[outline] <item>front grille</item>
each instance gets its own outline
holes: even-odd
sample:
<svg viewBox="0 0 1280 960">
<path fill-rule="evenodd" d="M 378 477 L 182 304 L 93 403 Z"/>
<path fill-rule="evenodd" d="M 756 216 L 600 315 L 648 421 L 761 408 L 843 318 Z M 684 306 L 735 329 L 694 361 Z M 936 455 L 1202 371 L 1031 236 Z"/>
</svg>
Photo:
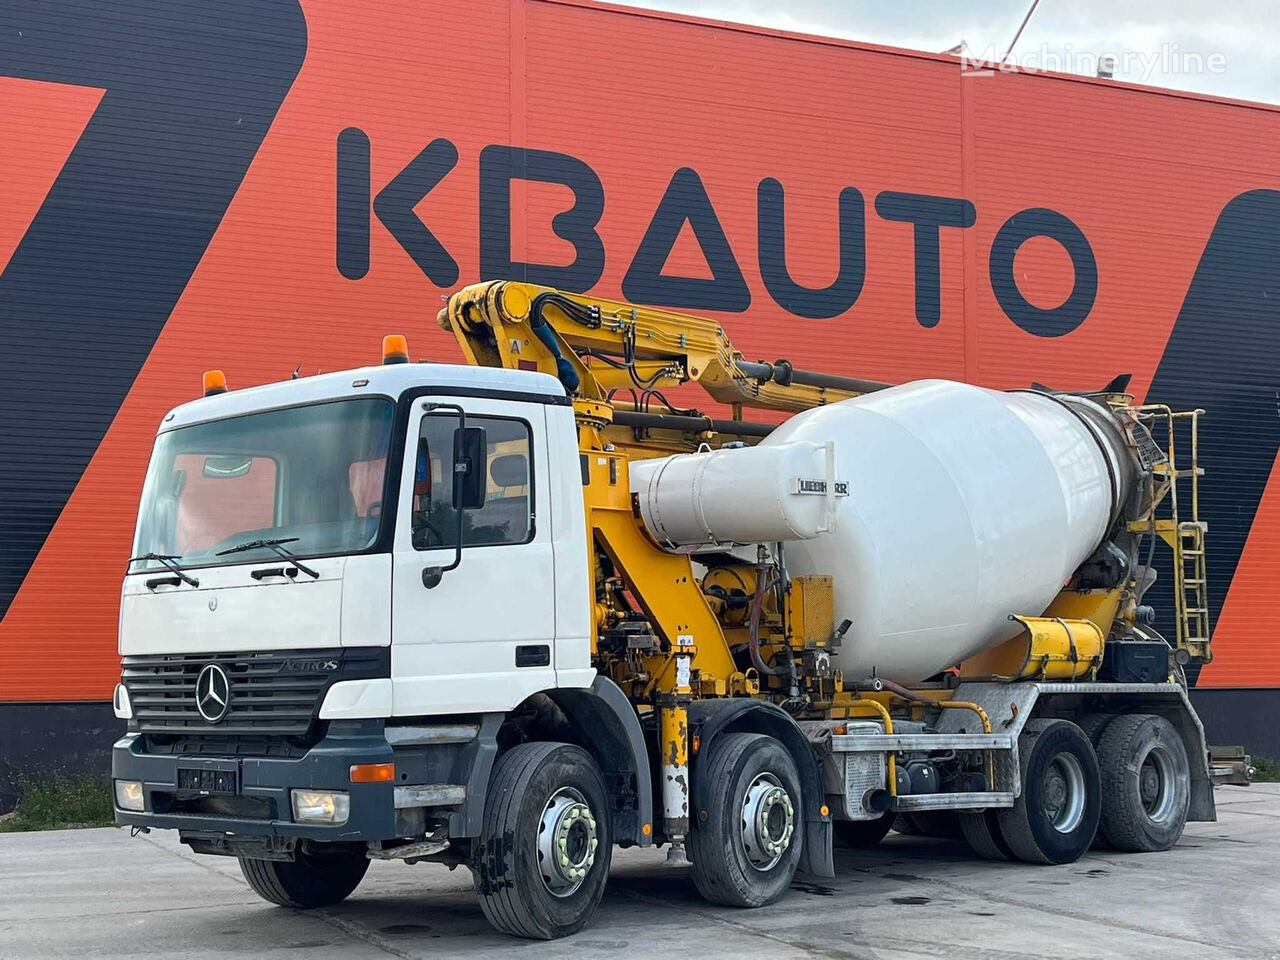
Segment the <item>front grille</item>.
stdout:
<svg viewBox="0 0 1280 960">
<path fill-rule="evenodd" d="M 332 683 L 341 680 L 389 676 L 389 650 L 385 648 L 328 649 L 130 656 L 122 658 L 122 681 L 128 692 L 136 721 L 143 734 L 227 737 L 253 736 L 305 738 L 313 732 L 324 695 Z M 211 663 L 223 668 L 230 683 L 227 712 L 217 723 L 208 722 L 196 707 L 196 685 L 201 671 Z"/>
</svg>

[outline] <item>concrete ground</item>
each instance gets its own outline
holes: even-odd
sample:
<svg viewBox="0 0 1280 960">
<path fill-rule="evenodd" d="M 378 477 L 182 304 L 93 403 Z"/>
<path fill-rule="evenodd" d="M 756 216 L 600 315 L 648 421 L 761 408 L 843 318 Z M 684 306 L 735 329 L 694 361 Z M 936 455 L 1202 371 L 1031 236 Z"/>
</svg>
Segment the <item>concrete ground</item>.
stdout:
<svg viewBox="0 0 1280 960">
<path fill-rule="evenodd" d="M 170 832 L 135 838 L 115 829 L 0 835 L 0 958 L 215 957 L 339 958 L 516 957 L 527 958 L 595 957 L 624 951 L 638 957 L 771 958 L 833 957 L 848 960 L 900 960 L 923 957 L 974 960 L 1280 958 L 1280 783 L 1218 789 L 1219 823 L 1190 825 L 1181 843 L 1169 853 L 1140 855 L 1097 852 L 1072 865 L 1048 867 L 980 862 L 960 843 L 891 835 L 874 853 L 839 852 L 834 881 L 798 882 L 782 901 L 766 910 L 744 911 L 712 907 L 699 900 L 685 871 L 665 869 L 660 851 L 617 851 L 605 901 L 591 926 L 573 938 L 549 944 L 511 940 L 490 931 L 473 896 L 468 874 L 436 866 L 375 863 L 353 897 L 340 906 L 311 913 L 265 905 L 247 888 L 233 859 L 192 855 Z"/>
</svg>

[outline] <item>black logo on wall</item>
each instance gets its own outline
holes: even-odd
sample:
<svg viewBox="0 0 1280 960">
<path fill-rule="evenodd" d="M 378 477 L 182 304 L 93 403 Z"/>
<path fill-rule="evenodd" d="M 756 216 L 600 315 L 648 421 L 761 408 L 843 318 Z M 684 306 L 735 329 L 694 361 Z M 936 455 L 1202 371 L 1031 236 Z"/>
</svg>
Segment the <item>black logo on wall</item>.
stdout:
<svg viewBox="0 0 1280 960">
<path fill-rule="evenodd" d="M 606 253 L 597 227 L 605 208 L 605 192 L 600 178 L 586 162 L 567 154 L 491 144 L 479 155 L 479 278 L 514 279 L 584 293 L 592 289 L 604 273 Z M 633 302 L 686 309 L 743 312 L 752 305 L 752 293 L 706 187 L 695 169 L 677 168 L 656 206 L 638 248 L 632 254 L 622 282 L 622 296 Z M 370 179 L 371 142 L 362 130 L 351 126 L 337 139 L 336 263 L 343 276 L 357 281 L 368 273 L 370 252 L 370 197 L 374 215 L 433 284 L 446 289 L 457 284 L 461 272 L 445 241 L 414 209 L 459 164 L 459 153 L 451 140 L 435 138 L 389 182 L 373 194 Z M 998 303 L 1010 321 L 1036 336 L 1055 337 L 1071 332 L 1086 319 L 1097 296 L 1098 270 L 1092 249 L 1082 230 L 1062 212 L 1032 207 L 1015 214 L 1000 227 L 991 245 L 988 275 Z M 794 281 L 787 266 L 784 185 L 770 176 L 757 185 L 758 266 L 767 293 L 778 306 L 796 316 L 820 320 L 839 316 L 855 305 L 863 288 L 867 270 L 866 205 L 862 192 L 851 186 L 840 191 L 836 205 L 839 230 L 837 278 L 826 287 L 806 287 Z M 941 231 L 971 229 L 979 215 L 973 203 L 965 199 L 885 190 L 874 197 L 874 212 L 883 220 L 902 223 L 913 231 L 915 316 L 928 329 L 941 322 Z M 573 247 L 575 259 L 565 266 L 511 260 L 511 184 L 513 180 L 553 183 L 570 189 L 574 204 L 551 219 L 553 233 Z M 1070 257 L 1074 271 L 1073 290 L 1062 304 L 1048 309 L 1033 305 L 1020 291 L 1012 265 L 1019 248 L 1035 236 L 1056 240 Z M 664 270 L 672 249 L 687 223 L 711 273 L 710 278 L 673 275 Z"/>
</svg>

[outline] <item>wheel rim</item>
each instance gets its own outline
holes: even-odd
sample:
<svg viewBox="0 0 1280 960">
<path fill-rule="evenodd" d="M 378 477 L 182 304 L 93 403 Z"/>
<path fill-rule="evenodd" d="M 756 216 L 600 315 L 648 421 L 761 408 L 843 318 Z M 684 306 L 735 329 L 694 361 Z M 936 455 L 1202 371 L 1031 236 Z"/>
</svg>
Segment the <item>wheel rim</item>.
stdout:
<svg viewBox="0 0 1280 960">
<path fill-rule="evenodd" d="M 1148 818 L 1155 823 L 1164 823 L 1172 818 L 1176 802 L 1176 774 L 1172 757 L 1166 749 L 1158 745 L 1153 747 L 1144 758 L 1138 772 L 1138 783 L 1140 800 Z"/>
<path fill-rule="evenodd" d="M 1062 752 L 1055 756 L 1046 769 L 1041 780 L 1041 809 L 1046 819 L 1054 829 L 1061 833 L 1067 834 L 1078 828 L 1084 818 L 1086 799 L 1086 791 L 1084 771 L 1079 759 L 1072 753 Z"/>
<path fill-rule="evenodd" d="M 794 831 L 794 804 L 786 789 L 774 774 L 766 772 L 757 775 L 745 791 L 741 813 L 741 834 L 748 861 L 757 871 L 767 871 L 777 864 L 789 848 Z"/>
<path fill-rule="evenodd" d="M 570 787 L 562 787 L 549 798 L 539 823 L 538 849 L 539 870 L 543 881 L 549 892 L 558 897 L 569 897 L 580 888 L 594 865 L 598 843 L 597 823 L 588 803 L 579 791 Z"/>
</svg>

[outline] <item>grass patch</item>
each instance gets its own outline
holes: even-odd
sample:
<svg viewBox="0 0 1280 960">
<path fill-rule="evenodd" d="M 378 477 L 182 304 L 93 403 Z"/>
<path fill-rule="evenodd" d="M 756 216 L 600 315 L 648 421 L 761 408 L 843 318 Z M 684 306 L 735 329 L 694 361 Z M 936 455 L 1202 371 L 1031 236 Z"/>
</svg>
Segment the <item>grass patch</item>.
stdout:
<svg viewBox="0 0 1280 960">
<path fill-rule="evenodd" d="M 0 821 L 0 832 L 11 832 L 113 826 L 114 817 L 110 778 L 90 775 L 56 777 L 21 784 L 22 795 L 15 810 Z"/>
<path fill-rule="evenodd" d="M 1280 762 L 1265 757 L 1253 756 L 1252 761 L 1255 770 L 1254 781 L 1259 782 L 1280 782 Z"/>
</svg>

